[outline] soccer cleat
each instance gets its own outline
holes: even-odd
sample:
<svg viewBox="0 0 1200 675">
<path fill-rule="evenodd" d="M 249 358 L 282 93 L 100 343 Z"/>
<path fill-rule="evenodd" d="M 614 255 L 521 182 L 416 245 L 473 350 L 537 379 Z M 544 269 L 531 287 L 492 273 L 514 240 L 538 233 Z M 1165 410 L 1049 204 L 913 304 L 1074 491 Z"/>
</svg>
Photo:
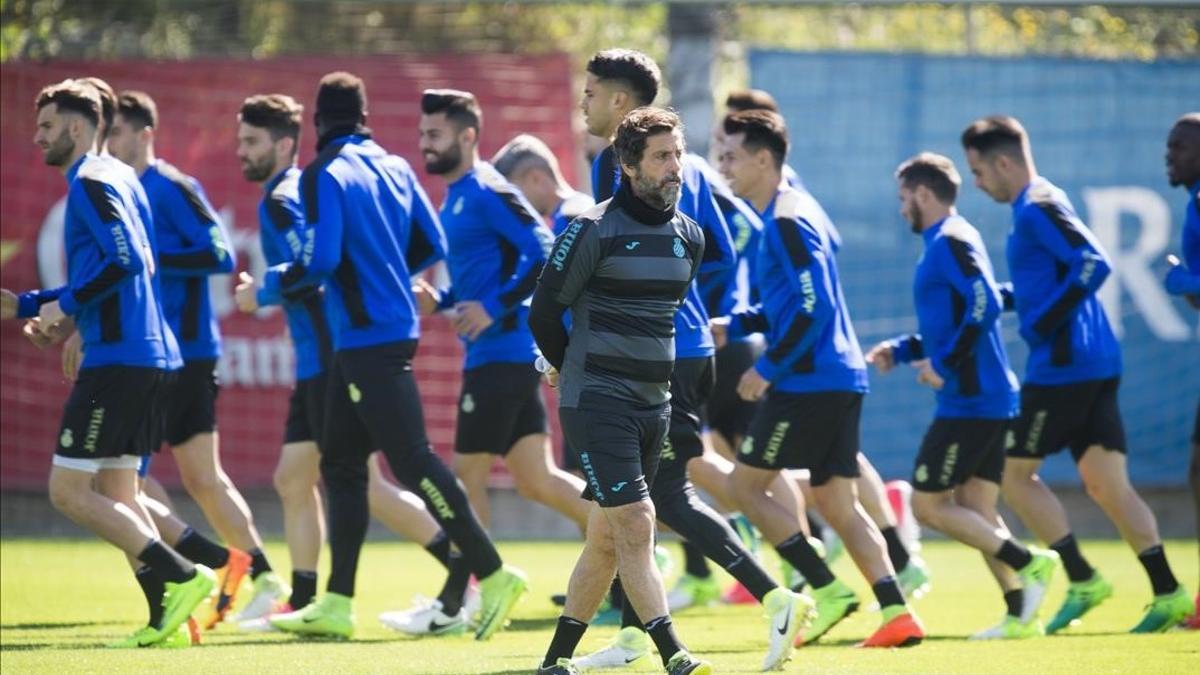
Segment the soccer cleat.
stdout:
<svg viewBox="0 0 1200 675">
<path fill-rule="evenodd" d="M 711 663 L 697 659 L 686 651 L 681 650 L 672 656 L 668 661 L 666 668 L 667 675 L 712 675 L 713 671 Z"/>
<path fill-rule="evenodd" d="M 685 574 L 679 578 L 675 585 L 667 595 L 668 607 L 671 613 L 695 606 L 707 606 L 716 602 L 720 597 L 720 587 L 715 577 L 711 575 L 703 578 Z"/>
<path fill-rule="evenodd" d="M 463 602 L 463 607 L 466 613 L 468 619 L 468 623 L 474 627 L 478 624 L 479 615 L 482 609 L 482 594 L 478 582 L 472 578 L 465 592 Z"/>
<path fill-rule="evenodd" d="M 656 545 L 653 550 L 655 563 L 661 576 L 665 580 L 672 576 L 675 571 L 675 565 L 674 560 L 665 547 Z"/>
<path fill-rule="evenodd" d="M 1053 634 L 1075 622 L 1092 609 L 1111 596 L 1113 592 L 1112 584 L 1095 572 L 1092 578 L 1086 581 L 1070 583 L 1067 591 L 1067 595 L 1061 607 L 1046 626 L 1046 634 Z"/>
<path fill-rule="evenodd" d="M 1142 619 L 1130 632 L 1135 634 L 1164 632 L 1178 625 L 1190 616 L 1193 610 L 1192 602 L 1185 588 L 1181 584 L 1174 592 L 1156 596 L 1148 607 L 1145 615 Z"/>
<path fill-rule="evenodd" d="M 475 636 L 476 640 L 487 640 L 502 628 L 516 603 L 528 587 L 528 581 L 524 573 L 515 567 L 505 565 L 480 582 L 482 601 L 479 623 Z"/>
<path fill-rule="evenodd" d="M 920 557 L 912 556 L 906 566 L 896 574 L 896 579 L 905 597 L 912 599 L 919 599 L 931 590 L 931 579 L 927 565 Z"/>
<path fill-rule="evenodd" d="M 796 636 L 813 622 L 816 616 L 816 607 L 814 602 L 806 596 L 783 588 L 775 588 L 764 597 L 763 604 L 769 622 L 768 629 L 768 650 L 763 662 L 762 671 L 781 669 L 793 654 Z"/>
<path fill-rule="evenodd" d="M 887 621 L 874 633 L 856 646 L 866 648 L 893 647 L 905 647 L 917 645 L 924 639 L 925 635 L 923 627 L 918 619 L 910 611 L 903 611 Z"/>
<path fill-rule="evenodd" d="M 725 593 L 720 600 L 725 604 L 742 605 L 758 604 L 758 600 L 744 585 L 739 582 L 735 582 Z"/>
<path fill-rule="evenodd" d="M 537 675 L 577 675 L 581 672 L 570 658 L 560 657 L 555 664 L 548 666 L 539 666 L 538 670 L 536 671 Z"/>
<path fill-rule="evenodd" d="M 228 550 L 228 560 L 225 566 L 215 570 L 218 582 L 218 592 L 211 600 L 203 618 L 203 626 L 204 630 L 210 630 L 223 620 L 232 607 L 241 584 L 251 565 L 252 559 L 249 554 L 231 546 Z"/>
<path fill-rule="evenodd" d="M 165 648 L 170 649 L 185 648 L 200 644 L 200 629 L 197 622 L 189 617 L 185 624 L 176 629 L 174 633 L 151 645 L 156 648 Z"/>
<path fill-rule="evenodd" d="M 121 640 L 105 645 L 109 648 L 118 649 L 124 649 L 137 648 L 149 646 L 159 639 L 159 631 L 150 625 L 145 625 L 135 631 L 129 636 Z"/>
<path fill-rule="evenodd" d="M 300 610 L 285 614 L 274 614 L 269 617 L 270 624 L 282 631 L 302 635 L 349 639 L 353 633 L 354 621 L 351 597 L 330 592 Z"/>
<path fill-rule="evenodd" d="M 212 570 L 202 565 L 195 565 L 195 573 L 191 579 L 180 583 L 166 582 L 163 598 L 163 617 L 160 624 L 156 642 L 170 637 L 190 618 L 191 614 L 200 603 L 210 596 L 216 585 L 216 575 Z"/>
<path fill-rule="evenodd" d="M 387 627 L 399 632 L 411 635 L 456 635 L 466 633 L 468 612 L 462 607 L 456 615 L 448 615 L 443 612 L 443 604 L 437 600 L 431 600 L 408 610 L 385 612 L 379 615 L 380 622 Z"/>
<path fill-rule="evenodd" d="M 1190 618 L 1182 625 L 1189 630 L 1196 630 L 1200 629 L 1200 592 L 1198 592 L 1195 599 L 1195 605 L 1194 612 Z"/>
<path fill-rule="evenodd" d="M 627 667 L 648 656 L 652 653 L 652 641 L 646 632 L 637 626 L 628 626 L 621 629 L 612 643 L 592 653 L 577 659 L 575 665 L 582 670 Z"/>
<path fill-rule="evenodd" d="M 817 615 L 809 628 L 796 638 L 796 646 L 813 643 L 844 619 L 859 608 L 859 599 L 852 589 L 836 578 L 833 582 L 819 589 L 812 589 L 811 593 L 816 605 Z"/>
<path fill-rule="evenodd" d="M 1050 583 L 1059 562 L 1059 556 L 1055 551 L 1031 548 L 1032 560 L 1024 567 L 1017 571 L 1022 583 L 1023 609 L 1018 621 L 1022 624 L 1031 624 L 1037 619 L 1040 607 L 1044 600 Z"/>
<path fill-rule="evenodd" d="M 746 516 L 740 513 L 729 515 L 729 523 L 741 541 L 745 549 L 751 553 L 757 556 L 761 542 L 761 535 Z"/>
<path fill-rule="evenodd" d="M 973 640 L 1005 640 L 1024 639 L 1042 636 L 1046 633 L 1040 620 L 1035 619 L 1024 624 L 1019 617 L 1006 615 L 1000 624 L 971 635 L 968 639 Z"/>
<path fill-rule="evenodd" d="M 291 593 L 290 587 L 275 573 L 269 571 L 259 575 L 253 582 L 255 592 L 251 600 L 232 621 L 239 623 L 258 618 L 262 618 L 274 613 L 278 613 L 279 608 L 287 601 Z"/>
<path fill-rule="evenodd" d="M 281 605 L 270 615 L 263 617 L 241 621 L 237 624 L 239 629 L 246 632 L 279 632 L 270 622 L 270 617 L 274 615 L 290 613 L 295 609 L 288 603 L 286 602 Z"/>
</svg>

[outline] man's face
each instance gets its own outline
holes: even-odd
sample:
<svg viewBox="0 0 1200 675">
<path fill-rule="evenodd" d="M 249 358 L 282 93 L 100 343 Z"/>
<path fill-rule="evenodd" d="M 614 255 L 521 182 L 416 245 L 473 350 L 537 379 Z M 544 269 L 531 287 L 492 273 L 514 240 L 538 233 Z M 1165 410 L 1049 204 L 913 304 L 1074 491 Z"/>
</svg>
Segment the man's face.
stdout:
<svg viewBox="0 0 1200 675">
<path fill-rule="evenodd" d="M 45 164 L 57 167 L 63 166 L 68 162 L 75 152 L 75 141 L 71 138 L 69 127 L 73 113 L 59 114 L 55 102 L 44 106 L 38 111 L 37 124 L 34 141 L 42 150 Z"/>
<path fill-rule="evenodd" d="M 917 191 L 907 187 L 901 182 L 898 188 L 898 196 L 900 203 L 900 213 L 905 220 L 910 224 L 912 231 L 917 233 L 921 232 L 923 216 L 920 206 L 917 199 Z"/>
<path fill-rule="evenodd" d="M 975 148 L 968 148 L 965 154 L 972 174 L 977 187 L 998 202 L 1007 203 L 1012 199 L 1009 188 L 998 166 L 1002 160 L 1001 154 L 994 154 L 991 158 L 981 155 Z"/>
<path fill-rule="evenodd" d="M 243 174 L 246 179 L 253 182 L 264 182 L 277 172 L 277 142 L 272 140 L 270 132 L 266 129 L 241 122 L 238 129 L 236 154 Z"/>
<path fill-rule="evenodd" d="M 749 196 L 762 179 L 762 168 L 757 158 L 744 147 L 745 136 L 744 132 L 723 137 L 725 138 L 718 157 L 718 169 L 725 178 L 736 195 L 743 197 Z"/>
<path fill-rule="evenodd" d="M 550 215 L 557 205 L 558 199 L 556 193 L 554 179 L 545 172 L 538 168 L 529 168 L 517 174 L 515 174 L 509 178 L 510 182 L 520 190 L 539 213 L 546 216 Z"/>
<path fill-rule="evenodd" d="M 681 133 L 677 129 L 670 132 L 662 132 L 649 137 L 640 162 L 630 175 L 632 189 L 635 194 L 649 205 L 662 210 L 675 206 L 678 202 L 681 185 L 682 158 L 684 145 Z M 627 172 L 630 167 L 623 167 Z"/>
<path fill-rule="evenodd" d="M 1181 185 L 1190 186 L 1200 181 L 1200 129 L 1195 125 L 1177 124 L 1170 132 L 1167 142 L 1167 150 L 1165 158 L 1169 184 L 1173 187 Z"/>
<path fill-rule="evenodd" d="M 425 161 L 425 169 L 429 174 L 439 175 L 451 172 L 461 166 L 464 156 L 461 139 L 466 130 L 459 132 L 453 123 L 449 121 L 443 112 L 433 114 L 422 114 L 419 124 L 419 149 Z"/>
<path fill-rule="evenodd" d="M 117 159 L 132 166 L 142 149 L 141 130 L 136 129 L 119 113 L 114 119 L 108 140 L 108 149 L 110 154 Z"/>
<path fill-rule="evenodd" d="M 595 136 L 606 137 L 611 133 L 614 123 L 615 96 L 617 92 L 611 83 L 598 79 L 593 73 L 588 73 L 583 94 L 580 105 L 588 132 Z"/>
</svg>

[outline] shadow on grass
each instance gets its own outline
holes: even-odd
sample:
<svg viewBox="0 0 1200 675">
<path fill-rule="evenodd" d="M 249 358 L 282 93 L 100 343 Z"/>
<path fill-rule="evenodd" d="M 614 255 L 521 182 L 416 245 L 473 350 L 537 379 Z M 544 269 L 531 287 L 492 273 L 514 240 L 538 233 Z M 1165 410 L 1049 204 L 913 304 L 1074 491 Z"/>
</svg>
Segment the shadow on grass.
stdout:
<svg viewBox="0 0 1200 675">
<path fill-rule="evenodd" d="M 24 623 L 0 624 L 0 630 L 45 630 L 75 628 L 92 626 L 111 625 L 117 622 L 110 622 L 94 621 L 92 622 L 42 622 Z"/>
<path fill-rule="evenodd" d="M 56 650 L 89 649 L 95 649 L 101 646 L 95 643 L 59 643 L 12 643 L 0 644 L 0 653 L 5 652 Z"/>
</svg>

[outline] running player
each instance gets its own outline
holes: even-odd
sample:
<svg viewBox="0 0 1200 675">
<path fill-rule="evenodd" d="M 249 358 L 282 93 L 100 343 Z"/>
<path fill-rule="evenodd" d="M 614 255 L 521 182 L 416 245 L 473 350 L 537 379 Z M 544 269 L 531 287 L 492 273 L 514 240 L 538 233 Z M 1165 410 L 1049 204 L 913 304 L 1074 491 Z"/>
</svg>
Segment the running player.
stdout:
<svg viewBox="0 0 1200 675">
<path fill-rule="evenodd" d="M 548 146 L 536 136 L 521 134 L 510 140 L 492 157 L 492 164 L 506 179 L 520 190 L 540 215 L 548 221 L 555 236 L 561 234 L 570 222 L 595 203 L 591 196 L 573 189 L 561 173 L 557 159 Z"/>
<path fill-rule="evenodd" d="M 1172 573 L 1158 533 L 1156 518 L 1129 482 L 1126 461 L 1126 440 L 1117 399 L 1122 366 L 1120 348 L 1096 293 L 1112 269 L 1106 253 L 1077 215 L 1064 192 L 1037 173 L 1027 133 L 1018 120 L 1004 115 L 978 119 L 963 131 L 961 142 L 977 186 L 996 201 L 1012 205 L 1013 219 L 1006 250 L 1020 332 L 1030 348 L 1013 445 L 1008 449 L 1002 487 L 1006 501 L 1030 529 L 1060 555 L 1070 581 L 1066 600 L 1046 628 L 1047 634 L 1062 630 L 1112 594 L 1112 585 L 1087 563 L 1073 535 L 1063 506 L 1036 474 L 1046 457 L 1068 446 L 1089 496 L 1100 505 L 1144 566 L 1155 596 L 1142 620 L 1131 630 L 1137 633 L 1166 631 L 1191 614 L 1192 600 Z"/>
<path fill-rule="evenodd" d="M 879 343 L 865 357 L 884 375 L 900 362 L 919 368 L 918 381 L 937 391 L 937 414 L 924 439 L 913 466 L 913 507 L 919 521 L 982 552 L 1001 589 L 1008 611 L 999 626 L 974 634 L 975 639 L 1011 639 L 1033 637 L 1045 633 L 1037 614 L 1058 559 L 1052 552 L 1027 549 L 1010 534 L 996 509 L 1010 423 L 1020 406 L 1017 376 L 1011 371 L 999 327 L 1001 301 L 988 253 L 977 230 L 957 213 L 954 204 L 962 181 L 951 159 L 932 153 L 922 153 L 901 164 L 896 173 L 902 216 L 925 242 L 925 251 L 917 265 L 913 289 L 920 332 Z"/>
</svg>

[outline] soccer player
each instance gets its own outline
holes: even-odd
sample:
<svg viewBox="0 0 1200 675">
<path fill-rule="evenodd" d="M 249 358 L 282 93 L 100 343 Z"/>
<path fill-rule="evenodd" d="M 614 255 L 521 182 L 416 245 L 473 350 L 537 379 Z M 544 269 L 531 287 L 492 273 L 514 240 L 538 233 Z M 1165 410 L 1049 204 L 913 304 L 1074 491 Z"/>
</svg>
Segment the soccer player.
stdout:
<svg viewBox="0 0 1200 675">
<path fill-rule="evenodd" d="M 34 140 L 42 150 L 46 164 L 62 170 L 68 185 L 64 232 L 69 282 L 61 288 L 35 290 L 17 295 L 7 290 L 0 291 L 0 318 L 37 318 L 25 330 L 39 332 L 48 341 L 71 316 L 83 343 L 83 362 L 64 411 L 49 479 L 50 500 L 59 512 L 123 550 L 136 570 L 139 561 L 152 569 L 165 591 L 160 622 L 145 627 L 119 646 L 147 646 L 174 640 L 193 611 L 209 595 L 216 583 L 212 570 L 186 560 L 161 540 L 152 522 L 145 520 L 137 500 L 137 466 L 158 441 L 158 404 L 169 360 L 164 321 L 157 299 L 156 266 L 146 226 L 152 215 L 144 193 L 118 174 L 125 170 L 114 159 L 95 155 L 102 105 L 93 87 L 69 80 L 44 88 L 36 98 L 37 130 Z"/>
<path fill-rule="evenodd" d="M 918 382 L 937 391 L 937 415 L 926 433 L 914 463 L 912 504 L 917 518 L 926 525 L 981 551 L 1001 588 L 1008 611 L 999 626 L 974 634 L 974 639 L 1011 639 L 1033 637 L 1045 633 L 1037 614 L 1058 559 L 1052 552 L 1027 549 L 1011 535 L 996 509 L 1010 421 L 1019 409 L 1019 389 L 1016 376 L 1010 369 L 999 326 L 1002 303 L 987 250 L 977 230 L 958 214 L 954 205 L 962 180 L 951 159 L 932 153 L 922 153 L 902 163 L 896 171 L 901 215 L 923 239 L 926 248 L 915 271 L 914 295 L 920 332 L 879 343 L 868 352 L 865 359 L 886 375 L 897 363 L 909 363 L 919 370 Z"/>
<path fill-rule="evenodd" d="M 326 593 L 302 609 L 269 618 L 274 627 L 293 633 L 350 637 L 355 621 L 352 609 L 358 560 L 369 519 L 366 461 L 374 448 L 381 448 L 396 478 L 419 495 L 466 561 L 465 570 L 480 579 L 483 607 L 475 639 L 488 639 L 500 628 L 527 585 L 523 572 L 504 565 L 453 475 L 433 453 L 426 436 L 420 398 L 411 364 L 420 334 L 410 277 L 442 258 L 447 247 L 438 219 L 408 163 L 375 144 L 366 125 L 367 101 L 364 83 L 352 74 L 337 71 L 321 78 L 315 114 L 318 155 L 299 178 L 300 201 L 305 223 L 305 239 L 299 258 L 270 268 L 263 281 L 263 294 L 290 297 L 325 284 L 325 305 L 331 315 L 334 356 L 329 370 L 320 466 L 327 493 L 332 565 Z M 454 596 L 463 597 L 470 574 L 463 575 Z"/>
<path fill-rule="evenodd" d="M 548 146 L 540 138 L 523 133 L 510 140 L 492 157 L 491 164 L 526 197 L 531 205 L 548 221 L 555 236 L 559 235 L 576 217 L 595 203 L 592 197 L 571 187 L 562 174 L 557 159 Z"/>
<path fill-rule="evenodd" d="M 680 121 L 673 112 L 643 108 L 628 114 L 616 130 L 614 144 L 625 179 L 616 196 L 586 212 L 560 235 L 539 280 L 530 313 L 530 326 L 549 368 L 548 379 L 560 387 L 560 419 L 570 446 L 578 451 L 588 484 L 588 496 L 596 502 L 589 516 L 585 546 L 572 575 L 566 604 L 539 673 L 578 673 L 571 657 L 617 570 L 621 576 L 627 603 L 631 603 L 658 649 L 668 674 L 711 674 L 712 666 L 691 656 L 674 633 L 653 551 L 655 510 L 649 498 L 671 417 L 669 383 L 675 356 L 674 317 L 702 262 L 706 243 L 698 224 L 676 211 L 682 180 L 683 137 Z M 573 317 L 569 335 L 562 321 L 568 307 Z"/>
<path fill-rule="evenodd" d="M 1170 569 L 1154 516 L 1129 482 L 1126 461 L 1126 440 L 1117 398 L 1122 366 L 1120 348 L 1096 293 L 1110 272 L 1108 256 L 1078 216 L 1064 192 L 1037 173 L 1027 133 L 1018 120 L 1007 116 L 992 116 L 974 121 L 962 132 L 961 141 L 977 187 L 998 202 L 1012 204 L 1013 224 L 1008 236 L 1006 251 L 1020 333 L 1030 348 L 1013 445 L 1008 450 L 1002 485 L 1005 500 L 1037 536 L 1060 555 L 1070 581 L 1066 601 L 1046 627 L 1047 634 L 1059 631 L 1110 596 L 1113 587 L 1084 559 L 1060 502 L 1036 474 L 1045 457 L 1068 446 L 1089 496 L 1099 505 L 1137 555 L 1151 583 L 1154 598 L 1142 620 L 1131 631 L 1137 633 L 1165 631 L 1189 616 L 1193 603 Z"/>
<path fill-rule="evenodd" d="M 749 110 L 764 110 L 780 114 L 780 109 L 778 103 L 772 94 L 764 90 L 758 89 L 732 90 L 727 96 L 725 101 L 726 115 Z M 785 164 L 782 170 L 782 176 L 788 185 L 801 192 L 807 192 L 802 180 L 796 171 L 790 166 Z M 722 125 L 718 125 L 716 133 L 718 141 L 723 134 Z"/>
<path fill-rule="evenodd" d="M 768 349 L 741 378 L 737 392 L 748 401 L 765 398 L 739 451 L 732 479 L 733 492 L 742 509 L 783 557 L 804 574 L 817 601 L 819 616 L 810 632 L 817 637 L 858 606 L 854 591 L 833 577 L 796 522 L 767 495 L 768 487 L 784 468 L 808 468 L 819 511 L 844 540 L 847 550 L 872 586 L 883 612 L 883 625 L 862 646 L 901 646 L 921 642 L 925 631 L 903 598 L 878 527 L 866 515 L 855 496 L 855 480 L 859 474 L 859 420 L 868 377 L 838 278 L 835 241 L 797 191 L 782 182 L 781 171 L 789 144 L 784 118 L 770 111 L 746 111 L 724 119 L 726 167 L 733 191 L 753 205 L 765 224 L 758 257 L 759 305 L 715 324 L 732 339 L 753 331 L 766 334 Z"/>
<path fill-rule="evenodd" d="M 1168 292 L 1184 296 L 1193 307 L 1200 309 L 1200 202 L 1200 111 L 1183 115 L 1175 122 L 1168 136 L 1166 159 L 1169 184 L 1173 187 L 1184 186 L 1189 193 L 1182 238 L 1184 261 L 1173 260 L 1165 282 Z M 1189 479 L 1193 495 L 1198 531 L 1197 538 L 1200 543 L 1200 404 L 1198 404 L 1191 444 L 1192 454 L 1189 470 Z M 1200 587 L 1198 587 L 1194 613 L 1186 625 L 1194 629 L 1200 629 Z"/>
</svg>

